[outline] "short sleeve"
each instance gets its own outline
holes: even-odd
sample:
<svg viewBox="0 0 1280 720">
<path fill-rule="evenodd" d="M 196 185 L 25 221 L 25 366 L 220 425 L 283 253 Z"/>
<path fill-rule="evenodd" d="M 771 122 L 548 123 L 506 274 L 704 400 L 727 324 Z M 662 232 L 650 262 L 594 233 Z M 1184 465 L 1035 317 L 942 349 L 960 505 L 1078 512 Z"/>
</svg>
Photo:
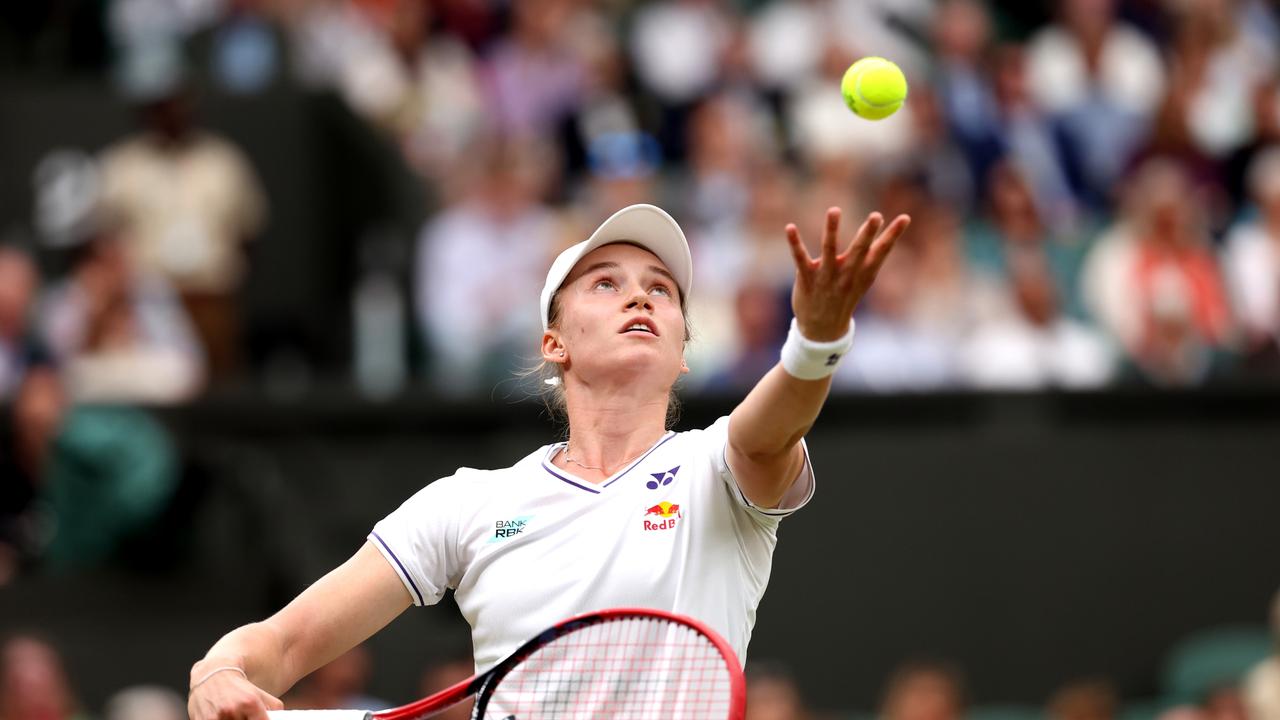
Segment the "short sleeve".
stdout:
<svg viewBox="0 0 1280 720">
<path fill-rule="evenodd" d="M 457 525 L 465 479 L 455 475 L 434 482 L 421 489 L 394 511 L 376 524 L 367 539 L 379 550 L 401 579 L 416 605 L 432 605 L 439 601 L 445 591 L 460 574 L 460 562 L 457 547 L 458 530 Z"/>
<path fill-rule="evenodd" d="M 815 492 L 815 480 L 806 442 L 801 439 L 801 446 L 804 453 L 804 465 L 776 508 L 761 508 L 752 503 L 742 491 L 728 464 L 726 451 L 730 416 L 723 416 L 705 430 L 704 435 L 716 473 L 725 482 L 738 504 L 759 516 L 776 520 L 788 516 L 801 508 L 809 502 Z"/>
</svg>

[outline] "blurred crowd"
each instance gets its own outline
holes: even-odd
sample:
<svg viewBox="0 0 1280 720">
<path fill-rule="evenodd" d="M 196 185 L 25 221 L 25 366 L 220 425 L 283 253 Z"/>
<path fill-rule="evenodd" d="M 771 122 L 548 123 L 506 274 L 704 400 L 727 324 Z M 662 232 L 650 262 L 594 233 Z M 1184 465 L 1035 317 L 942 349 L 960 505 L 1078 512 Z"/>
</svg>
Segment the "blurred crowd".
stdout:
<svg viewBox="0 0 1280 720">
<path fill-rule="evenodd" d="M 550 259 L 623 204 L 648 201 L 669 209 L 686 228 L 696 257 L 688 392 L 741 392 L 775 361 L 789 318 L 790 263 L 781 228 L 794 221 L 812 246 L 827 205 L 846 209 L 846 235 L 869 210 L 910 213 L 916 222 L 858 312 L 859 340 L 836 379 L 838 390 L 901 392 L 957 388 L 1024 390 L 1139 385 L 1171 388 L 1280 376 L 1280 8 L 1267 0 L 1064 0 L 1048 3 L 988 3 L 981 0 L 520 0 L 113 0 L 107 3 L 18 4 L 3 12 L 4 66 L 100 70 L 137 109 L 141 128 L 93 157 L 54 153 L 34 169 L 37 197 L 33 223 L 42 246 L 70 256 L 36 271 L 29 252 L 11 243 L 0 256 L 0 397 L 13 398 L 25 366 L 52 365 L 73 399 L 180 402 L 246 372 L 236 301 L 250 267 L 243 248 L 268 222 L 269 197 L 248 157 L 229 139 L 202 129 L 191 107 L 193 65 L 216 92 L 251 98 L 285 82 L 334 95 L 391 142 L 429 199 L 409 272 L 352 277 L 353 369 L 365 388 L 393 394 L 414 374 L 441 392 L 484 394 L 531 361 L 540 329 L 533 301 Z M 879 123 L 857 119 L 840 102 L 838 79 L 852 60 L 872 53 L 895 59 L 910 78 L 910 98 L 900 113 Z M 425 359 L 412 369 L 398 325 L 411 323 Z"/>
<path fill-rule="evenodd" d="M 963 669 L 945 660 L 927 659 L 908 660 L 888 673 L 877 708 L 870 712 L 853 709 L 819 712 L 809 707 L 800 683 L 786 665 L 767 660 L 752 660 L 747 666 L 747 720 L 1073 720 L 1274 720 L 1280 716 L 1280 593 L 1272 604 L 1272 628 L 1271 649 L 1222 652 L 1235 642 L 1234 629 L 1203 632 L 1176 647 L 1167 661 L 1160 696 L 1144 700 L 1122 698 L 1114 684 L 1100 676 L 1067 681 L 1051 693 L 1042 707 L 1012 704 L 974 704 Z M 100 715 L 87 710 L 78 702 L 73 683 L 53 643 L 35 635 L 18 634 L 0 644 L 0 720 L 180 720 L 186 717 L 183 697 L 173 689 L 151 684 L 127 687 L 111 696 Z M 366 646 L 358 646 L 302 680 L 282 698 L 288 710 L 347 708 L 379 710 L 424 697 L 469 678 L 474 668 L 470 656 L 445 657 L 422 670 L 414 697 L 393 702 L 368 695 L 367 689 L 374 669 L 374 656 Z M 464 703 L 436 716 L 443 720 L 466 720 L 471 708 Z"/>
</svg>

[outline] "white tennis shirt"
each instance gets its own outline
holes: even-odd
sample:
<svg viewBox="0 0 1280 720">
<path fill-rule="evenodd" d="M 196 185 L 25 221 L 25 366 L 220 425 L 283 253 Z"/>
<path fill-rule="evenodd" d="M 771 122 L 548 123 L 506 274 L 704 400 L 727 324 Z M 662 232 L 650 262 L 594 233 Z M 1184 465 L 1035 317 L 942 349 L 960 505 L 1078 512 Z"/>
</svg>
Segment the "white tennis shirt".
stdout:
<svg viewBox="0 0 1280 720">
<path fill-rule="evenodd" d="M 728 641 L 744 664 L 757 607 L 769 580 L 779 521 L 808 502 L 815 486 L 806 448 L 805 467 L 777 510 L 756 508 L 744 497 L 725 461 L 729 417 L 722 417 L 707 429 L 667 434 L 630 465 L 598 484 L 582 480 L 550 463 L 564 443 L 545 446 L 508 468 L 493 470 L 464 469 L 427 485 L 375 526 L 369 538 L 399 575 L 417 605 L 435 604 L 449 587 L 471 629 L 477 671 L 487 670 L 542 630 L 573 615 L 611 607 L 650 607 L 691 616 L 708 624 Z"/>
</svg>

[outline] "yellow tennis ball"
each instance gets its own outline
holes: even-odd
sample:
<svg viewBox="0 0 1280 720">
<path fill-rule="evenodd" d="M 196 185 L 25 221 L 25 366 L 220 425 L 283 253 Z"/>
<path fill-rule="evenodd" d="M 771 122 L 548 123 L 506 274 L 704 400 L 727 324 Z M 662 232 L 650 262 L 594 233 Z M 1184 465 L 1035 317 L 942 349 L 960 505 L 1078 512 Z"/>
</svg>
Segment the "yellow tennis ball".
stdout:
<svg viewBox="0 0 1280 720">
<path fill-rule="evenodd" d="M 880 57 L 867 57 L 859 60 L 849 67 L 842 78 L 841 89 L 845 102 L 854 113 L 866 119 L 877 120 L 890 116 L 901 107 L 906 98 L 908 89 L 905 77 L 897 64 Z"/>
</svg>

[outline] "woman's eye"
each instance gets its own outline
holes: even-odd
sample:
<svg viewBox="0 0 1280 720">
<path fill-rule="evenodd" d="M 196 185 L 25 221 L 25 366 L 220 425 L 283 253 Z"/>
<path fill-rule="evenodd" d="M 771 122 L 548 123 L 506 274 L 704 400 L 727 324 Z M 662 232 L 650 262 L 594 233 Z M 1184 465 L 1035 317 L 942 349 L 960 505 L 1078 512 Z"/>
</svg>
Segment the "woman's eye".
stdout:
<svg viewBox="0 0 1280 720">
<path fill-rule="evenodd" d="M 614 289 L 615 287 L 614 282 L 607 280 L 601 280 L 597 281 L 593 287 L 596 289 Z"/>
<path fill-rule="evenodd" d="M 670 289 L 663 285 L 654 286 L 650 291 L 652 293 L 656 293 L 670 297 L 671 293 Z"/>
</svg>

